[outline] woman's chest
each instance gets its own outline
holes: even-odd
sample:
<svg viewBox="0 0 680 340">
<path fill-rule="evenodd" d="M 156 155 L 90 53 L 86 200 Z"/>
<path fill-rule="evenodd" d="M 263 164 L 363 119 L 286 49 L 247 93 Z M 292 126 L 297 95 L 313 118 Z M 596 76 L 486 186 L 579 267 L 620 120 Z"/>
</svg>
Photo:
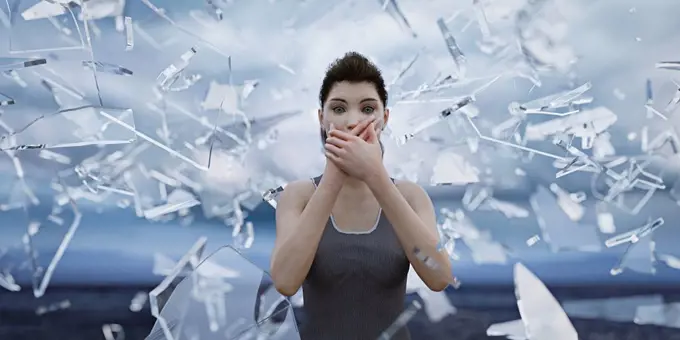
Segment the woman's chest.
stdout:
<svg viewBox="0 0 680 340">
<path fill-rule="evenodd" d="M 319 244 L 316 255 L 308 276 L 308 280 L 325 285 L 339 285 L 355 281 L 365 285 L 373 284 L 385 287 L 395 286 L 401 284 L 408 274 L 409 262 L 396 236 L 392 233 L 385 233 L 384 230 L 377 229 L 369 234 L 361 234 L 355 235 L 338 233 L 334 230 L 325 232 Z"/>
</svg>

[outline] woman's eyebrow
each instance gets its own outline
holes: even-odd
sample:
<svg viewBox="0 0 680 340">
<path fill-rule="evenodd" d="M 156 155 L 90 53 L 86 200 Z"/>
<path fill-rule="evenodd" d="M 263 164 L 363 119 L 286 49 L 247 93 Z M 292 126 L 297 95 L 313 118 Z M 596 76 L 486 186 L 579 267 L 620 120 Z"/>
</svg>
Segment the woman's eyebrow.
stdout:
<svg viewBox="0 0 680 340">
<path fill-rule="evenodd" d="M 365 98 L 360 101 L 360 103 L 368 102 L 370 101 L 377 102 L 378 100 L 374 98 L 370 97 L 369 98 Z M 348 103 L 347 100 L 340 98 L 332 98 L 328 100 L 331 101 L 337 101 L 339 102 Z"/>
</svg>

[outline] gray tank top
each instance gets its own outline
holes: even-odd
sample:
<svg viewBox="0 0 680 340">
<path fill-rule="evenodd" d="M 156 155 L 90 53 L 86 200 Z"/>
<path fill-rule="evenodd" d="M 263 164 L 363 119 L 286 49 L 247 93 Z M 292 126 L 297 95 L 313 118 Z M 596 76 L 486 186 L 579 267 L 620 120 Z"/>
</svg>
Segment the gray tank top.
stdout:
<svg viewBox="0 0 680 340">
<path fill-rule="evenodd" d="M 300 327 L 301 340 L 374 340 L 404 311 L 406 282 L 409 269 L 409 262 L 391 224 L 381 211 L 373 229 L 369 232 L 353 233 L 338 230 L 331 216 L 325 227 L 313 263 L 303 284 L 304 310 L 304 320 Z M 409 340 L 410 336 L 405 326 L 392 338 L 396 340 Z M 313 179 L 316 188 L 321 177 Z"/>
</svg>

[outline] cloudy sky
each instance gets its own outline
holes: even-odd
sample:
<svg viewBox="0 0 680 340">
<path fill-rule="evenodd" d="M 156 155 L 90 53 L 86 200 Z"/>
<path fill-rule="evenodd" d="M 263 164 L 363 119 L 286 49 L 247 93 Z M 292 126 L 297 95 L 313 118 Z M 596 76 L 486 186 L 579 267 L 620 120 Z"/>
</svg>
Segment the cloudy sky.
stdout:
<svg viewBox="0 0 680 340">
<path fill-rule="evenodd" d="M 178 169 L 202 189 L 203 208 L 228 205 L 236 193 L 245 190 L 249 177 L 257 181 L 266 172 L 289 180 L 317 175 L 323 168 L 316 115 L 318 90 L 326 66 L 351 49 L 367 55 L 379 65 L 390 84 L 409 62 L 416 58 L 411 68 L 390 87 L 391 129 L 395 135 L 409 131 L 407 123 L 433 116 L 452 103 L 450 99 L 468 95 L 494 77 L 502 77 L 477 95 L 473 110 L 479 114 L 472 120 L 484 135 L 490 136 L 494 127 L 509 118 L 508 105 L 514 101 L 522 103 L 591 82 L 593 102 L 586 109 L 610 110 L 616 121 L 606 130 L 618 155 L 640 155 L 641 127 L 649 126 L 649 136 L 656 136 L 679 123 L 671 112 L 666 120 L 645 117 L 645 81 L 651 79 L 656 109 L 662 111 L 678 89 L 673 83 L 674 71 L 655 69 L 655 62 L 680 60 L 680 47 L 676 38 L 680 25 L 669 13 L 678 13 L 680 3 L 664 0 L 637 1 L 629 0 L 557 0 L 553 1 L 485 0 L 478 9 L 468 0 L 401 0 L 397 2 L 407 27 L 391 2 L 383 9 L 382 1 L 261 0 L 221 2 L 223 20 L 217 21 L 215 11 L 201 1 L 133 0 L 119 8 L 104 1 L 89 11 L 98 15 L 85 30 L 78 8 L 49 20 L 23 20 L 20 14 L 38 2 L 23 1 L 15 8 L 11 0 L 0 17 L 1 56 L 8 58 L 47 58 L 47 64 L 23 69 L 0 76 L 0 93 L 15 100 L 15 105 L 0 107 L 3 126 L 16 132 L 41 115 L 47 116 L 15 136 L 18 144 L 56 144 L 83 141 L 73 133 L 98 131 L 107 125 L 106 133 L 89 143 L 133 140 L 136 134 L 88 111 L 53 114 L 59 110 L 94 104 L 156 142 L 156 146 L 140 137 L 131 145 L 108 146 L 107 152 L 132 149 L 146 143 L 147 147 L 135 161 L 137 190 L 155 191 L 149 205 L 159 204 L 156 180 L 148 179 L 138 167 L 167 173 Z M 385 163 L 392 173 L 429 184 L 439 159 L 447 160 L 443 173 L 461 184 L 476 178 L 502 188 L 521 188 L 528 197 L 536 183 L 546 185 L 556 180 L 551 158 L 539 156 L 530 159 L 512 149 L 483 141 L 475 154 L 464 141 L 470 136 L 470 126 L 464 122 L 443 122 L 423 132 L 421 136 L 400 147 L 388 136 L 382 136 L 387 149 Z M 16 153 L 29 185 L 37 192 L 50 192 L 49 182 L 57 171 L 66 170 L 97 151 L 95 146 L 52 150 L 72 159 L 64 165 L 31 150 Z M 400 96 L 446 75 L 455 74 L 456 68 L 435 21 L 442 17 L 467 59 L 465 78 L 447 90 L 415 98 L 421 103 L 399 101 Z M 226 134 L 218 134 L 224 144 L 214 150 L 209 171 L 197 169 L 208 165 L 208 147 L 191 145 L 211 134 L 216 123 L 245 140 L 243 129 L 238 127 L 244 116 L 261 123 L 274 116 L 273 123 L 252 125 L 253 146 L 239 162 L 229 151 L 236 143 L 224 143 Z M 160 101 L 153 89 L 159 75 L 192 47 L 197 51 L 173 89 Z M 540 87 L 518 74 L 529 72 L 517 48 L 517 25 L 522 26 L 526 46 L 537 59 L 552 70 L 540 72 Z M 0 162 L 3 177 L 2 192 L 11 193 L 16 184 L 16 163 L 4 156 Z M 591 176 L 574 174 L 556 181 L 569 191 L 587 190 Z M 95 74 L 82 63 L 94 60 L 110 68 L 121 67 L 133 72 L 132 76 L 100 71 Z M 560 156 L 565 154 L 546 140 L 529 142 L 530 147 Z M 130 16 L 134 46 L 126 49 L 126 26 L 116 16 Z M 213 94 L 219 101 L 206 99 L 214 89 L 231 84 L 237 95 Z M 666 197 L 653 211 L 673 217 L 672 204 Z M 532 117 L 527 121 L 535 126 L 553 117 Z M 201 76 L 193 85 L 181 90 L 181 82 Z M 244 99 L 244 88 L 256 81 L 258 86 Z M 532 21 L 516 21 L 521 10 L 527 12 Z M 647 216 L 636 216 L 631 228 L 643 223 Z M 667 154 L 664 162 L 673 166 L 676 160 Z M 17 60 L 0 59 L 0 68 Z M 218 110 L 221 97 L 226 113 Z M 485 36 L 484 21 L 489 27 L 489 36 Z M 502 52 L 487 52 L 496 45 Z M 177 150 L 178 155 L 171 156 L 167 149 Z M 162 8 L 163 17 L 151 8 Z M 163 140 L 167 130 L 171 142 Z M 481 10 L 486 21 L 478 19 Z M 81 47 L 92 44 L 91 51 Z"/>
</svg>

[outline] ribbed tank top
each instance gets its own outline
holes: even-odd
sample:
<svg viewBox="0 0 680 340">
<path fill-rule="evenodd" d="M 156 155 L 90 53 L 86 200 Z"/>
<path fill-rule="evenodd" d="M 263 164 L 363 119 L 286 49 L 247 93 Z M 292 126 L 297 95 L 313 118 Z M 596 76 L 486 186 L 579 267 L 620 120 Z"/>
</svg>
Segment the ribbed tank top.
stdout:
<svg viewBox="0 0 680 340">
<path fill-rule="evenodd" d="M 311 267 L 303 284 L 303 291 L 305 320 L 300 326 L 301 340 L 374 340 L 404 311 L 406 283 L 409 268 L 409 262 L 391 224 L 381 211 L 373 229 L 368 232 L 352 233 L 338 230 L 331 215 L 327 222 Z M 397 340 L 409 340 L 410 336 L 407 329 L 403 328 L 392 339 Z M 312 179 L 316 188 L 321 177 L 317 177 Z"/>
</svg>

